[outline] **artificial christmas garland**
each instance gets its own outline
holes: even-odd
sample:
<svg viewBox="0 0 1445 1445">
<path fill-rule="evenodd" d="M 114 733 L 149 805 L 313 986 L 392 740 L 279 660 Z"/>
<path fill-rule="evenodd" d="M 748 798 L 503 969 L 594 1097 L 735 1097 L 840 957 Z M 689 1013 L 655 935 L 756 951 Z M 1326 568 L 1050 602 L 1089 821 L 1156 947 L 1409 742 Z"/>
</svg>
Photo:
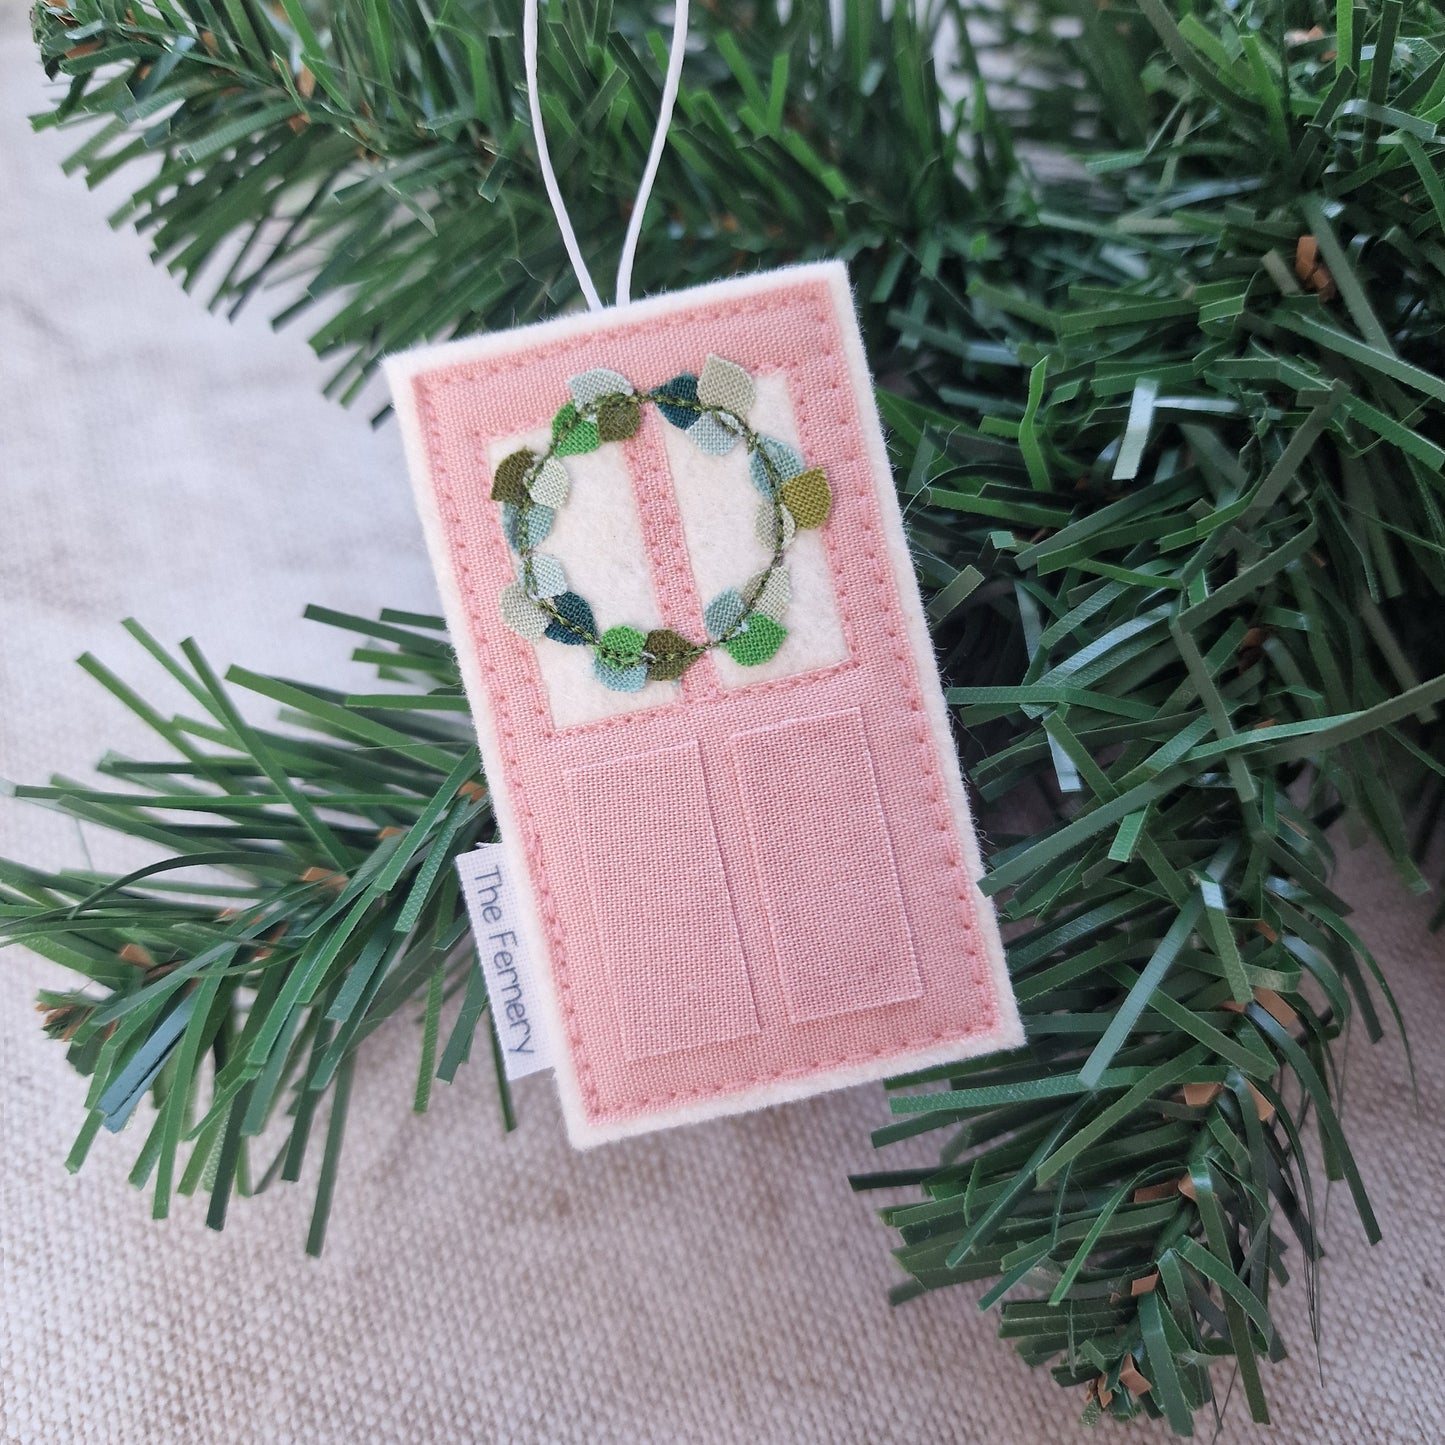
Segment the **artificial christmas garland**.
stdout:
<svg viewBox="0 0 1445 1445">
<path fill-rule="evenodd" d="M 995 846 L 986 885 L 1013 926 L 1008 960 L 1030 1040 L 1021 1051 L 898 1080 L 877 1145 L 942 1130 L 936 1165 L 854 1178 L 855 1187 L 915 1186 L 923 1199 L 886 1208 L 915 1290 L 980 1279 L 1020 1352 L 1084 1395 L 1086 1416 L 1162 1413 L 1181 1434 L 1215 1391 L 1210 1364 L 1232 1359 L 1254 1418 L 1267 1419 L 1259 1357 L 1284 1349 L 1268 1310 L 1291 1232 L 1312 1280 L 1321 1254 L 1303 1132 L 1313 1115 L 1328 1177 L 1345 1180 L 1370 1237 L 1379 1235 L 1336 1108 L 1333 1045 L 1356 1014 L 1373 1038 L 1388 988 L 1330 886 L 1326 827 L 1341 817 L 1376 834 L 1408 879 L 1441 799 L 1442 651 L 1431 619 L 1445 580 L 1445 385 L 1436 360 L 1445 293 L 1445 44 L 1428 3 L 1087 3 L 895 5 L 758 4 L 704 11 L 640 264 L 658 288 L 806 255 L 849 259 L 963 754 Z M 234 1195 L 301 1174 L 313 1126 L 329 1098 L 311 1248 L 319 1248 L 339 1163 L 351 1075 L 367 1036 L 399 1008 L 424 1001 L 418 1104 L 469 1055 L 486 1009 L 449 861 L 493 828 L 451 653 L 434 619 L 390 614 L 371 622 L 315 614 L 357 632 L 389 691 L 350 697 L 237 669 L 230 681 L 283 704 L 284 729 L 252 727 L 194 645 L 175 658 L 132 623 L 131 633 L 189 691 L 195 714 L 167 718 L 95 659 L 84 666 L 151 724 L 175 757 L 102 763 L 117 791 L 58 783 L 21 791 L 174 855 L 122 879 L 0 865 L 4 931 L 76 972 L 84 986 L 45 995 L 49 1027 L 93 1081 L 74 1164 L 150 1090 L 158 1105 L 133 1173 L 164 1214 L 174 1193 L 206 1189 L 217 1226 Z M 330 390 L 354 397 L 383 353 L 429 336 L 508 326 L 569 302 L 574 286 L 538 180 L 515 56 L 516 6 L 468 0 L 438 20 L 416 4 L 283 0 L 281 8 L 84 0 L 35 11 L 42 56 L 71 86 L 44 123 L 100 122 L 73 162 L 96 180 L 137 159 L 155 167 L 124 212 L 188 282 L 217 260 L 216 303 L 237 307 L 277 277 L 337 306 L 312 340 L 343 360 Z M 585 234 L 611 236 L 657 106 L 647 12 L 574 4 L 548 25 L 546 84 Z M 286 1135 L 272 1165 L 253 1172 L 251 1145 L 273 1121 Z"/>
</svg>

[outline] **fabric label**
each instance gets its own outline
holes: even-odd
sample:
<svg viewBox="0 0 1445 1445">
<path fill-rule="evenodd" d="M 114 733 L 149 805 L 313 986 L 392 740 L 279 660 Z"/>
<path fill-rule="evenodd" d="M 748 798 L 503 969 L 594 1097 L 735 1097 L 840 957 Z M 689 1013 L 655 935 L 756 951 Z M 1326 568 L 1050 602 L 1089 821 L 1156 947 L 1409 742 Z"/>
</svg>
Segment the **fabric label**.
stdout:
<svg viewBox="0 0 1445 1445">
<path fill-rule="evenodd" d="M 506 1076 L 510 1081 L 553 1068 L 550 1042 L 537 996 L 537 981 L 521 923 L 520 910 L 501 843 L 481 844 L 456 860 L 480 965 L 484 974 Z"/>
</svg>

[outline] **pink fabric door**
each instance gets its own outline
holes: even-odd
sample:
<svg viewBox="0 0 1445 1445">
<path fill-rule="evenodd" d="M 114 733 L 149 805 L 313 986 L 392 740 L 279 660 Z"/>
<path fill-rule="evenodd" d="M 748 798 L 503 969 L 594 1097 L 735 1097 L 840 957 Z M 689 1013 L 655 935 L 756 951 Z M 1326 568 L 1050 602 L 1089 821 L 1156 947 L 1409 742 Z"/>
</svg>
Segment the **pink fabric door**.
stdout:
<svg viewBox="0 0 1445 1445">
<path fill-rule="evenodd" d="M 877 427 L 848 342 L 852 317 L 840 315 L 838 287 L 813 271 L 740 301 L 636 310 L 530 343 L 524 331 L 503 355 L 436 366 L 413 376 L 416 429 L 463 625 L 457 638 L 488 717 L 489 765 L 529 873 L 581 1107 L 588 1124 L 600 1126 L 743 1094 L 758 1099 L 800 1092 L 808 1079 L 997 1033 L 1009 1024 L 987 953 L 993 924 L 980 905 L 937 725 L 923 692 L 937 684 L 917 656 L 916 594 L 899 586 L 899 540 L 886 525 L 867 428 Z M 544 677 L 546 640 L 529 644 L 502 625 L 496 601 L 514 569 L 489 487 L 498 450 L 546 426 L 574 375 L 593 367 L 614 367 L 643 389 L 702 366 L 709 352 L 734 360 L 785 398 L 797 447 L 830 478 L 834 499 L 810 596 L 795 583 L 789 616 L 834 618 L 836 641 L 790 672 L 786 642 L 767 677 L 726 677 L 710 653 L 674 684 L 652 683 L 624 710 L 558 725 L 556 713 L 575 704 L 575 687 Z M 638 555 L 604 559 L 650 591 L 662 624 L 694 638 L 705 634 L 697 567 L 708 518 L 682 515 L 688 485 L 662 417 L 648 407 L 637 435 L 608 449 L 622 461 L 641 543 Z M 590 484 L 578 467 L 572 494 Z"/>
</svg>

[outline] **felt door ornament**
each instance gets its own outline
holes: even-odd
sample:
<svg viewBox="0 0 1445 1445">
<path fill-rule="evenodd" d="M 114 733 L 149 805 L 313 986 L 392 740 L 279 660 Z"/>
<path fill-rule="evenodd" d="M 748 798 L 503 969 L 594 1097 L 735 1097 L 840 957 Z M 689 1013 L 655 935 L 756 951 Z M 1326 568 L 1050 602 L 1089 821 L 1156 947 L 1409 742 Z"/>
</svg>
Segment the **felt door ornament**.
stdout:
<svg viewBox="0 0 1445 1445">
<path fill-rule="evenodd" d="M 405 354 L 387 364 L 416 494 L 459 658 L 542 1002 L 558 1047 L 557 1079 L 570 1135 L 579 1146 L 1015 1046 L 1023 1040 L 993 912 L 979 890 L 980 861 L 843 266 L 827 262 L 772 272 Z"/>
</svg>

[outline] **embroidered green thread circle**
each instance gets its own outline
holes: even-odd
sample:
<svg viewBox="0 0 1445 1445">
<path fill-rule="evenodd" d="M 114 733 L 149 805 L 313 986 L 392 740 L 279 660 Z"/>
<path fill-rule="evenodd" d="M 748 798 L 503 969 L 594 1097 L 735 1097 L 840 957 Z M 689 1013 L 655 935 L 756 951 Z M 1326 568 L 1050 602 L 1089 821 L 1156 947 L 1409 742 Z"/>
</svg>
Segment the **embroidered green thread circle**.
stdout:
<svg viewBox="0 0 1445 1445">
<path fill-rule="evenodd" d="M 650 681 L 676 681 L 703 654 L 718 647 L 743 666 L 761 665 L 774 655 L 788 634 L 782 622 L 792 591 L 784 559 L 797 529 L 822 527 L 831 512 L 831 489 L 822 468 L 808 466 L 793 446 L 752 430 L 746 418 L 756 399 L 753 379 L 741 365 L 710 355 L 700 375 L 684 372 L 650 391 L 637 391 L 621 373 L 601 367 L 569 379 L 570 400 L 553 416 L 550 446 L 541 455 L 524 448 L 507 456 L 496 468 L 490 497 L 501 505 L 503 530 L 518 560 L 518 577 L 501 590 L 500 613 L 507 627 L 532 643 L 545 639 L 592 649 L 594 674 L 608 689 L 633 693 Z M 570 491 L 571 479 L 563 460 L 633 436 L 641 425 L 642 407 L 649 404 L 707 455 L 724 456 L 742 442 L 747 452 L 750 478 L 762 497 L 756 520 L 756 535 L 771 554 L 767 565 L 740 587 L 723 590 L 703 610 L 708 640 L 696 643 L 667 627 L 645 631 L 623 623 L 600 631 L 591 604 L 569 588 L 561 561 L 539 550 Z"/>
</svg>

